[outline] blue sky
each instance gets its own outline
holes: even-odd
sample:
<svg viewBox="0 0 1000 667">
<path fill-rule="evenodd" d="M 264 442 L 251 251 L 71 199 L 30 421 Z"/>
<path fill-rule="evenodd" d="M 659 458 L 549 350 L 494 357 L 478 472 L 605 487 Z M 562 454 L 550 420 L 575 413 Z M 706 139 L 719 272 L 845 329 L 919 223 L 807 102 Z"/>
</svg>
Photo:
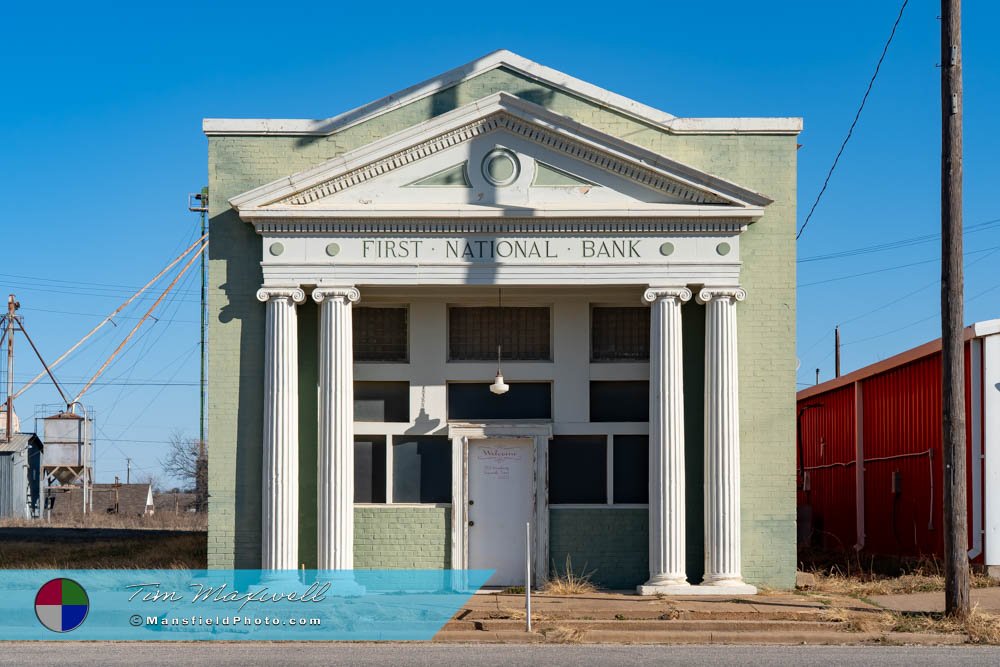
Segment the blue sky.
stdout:
<svg viewBox="0 0 1000 667">
<path fill-rule="evenodd" d="M 799 218 L 809 209 L 857 106 L 899 7 L 896 1 L 835 3 L 780 2 L 503 4 L 335 4 L 171 3 L 160 6 L 36 3 L 7 8 L 0 34 L 6 100 L 0 107 L 0 164 L 5 260 L 0 270 L 0 294 L 17 293 L 28 330 L 48 359 L 56 357 L 196 237 L 197 217 L 186 210 L 186 196 L 206 183 L 206 142 L 199 128 L 202 117 L 327 117 L 376 99 L 501 47 L 673 114 L 688 116 L 802 116 L 806 120 L 799 153 Z M 799 247 L 799 382 L 811 383 L 818 366 L 824 379 L 832 375 L 833 326 L 842 324 L 845 372 L 938 336 L 937 239 L 884 251 L 816 261 L 819 256 L 937 233 L 939 224 L 939 93 L 937 1 L 911 0 L 859 126 Z M 126 455 L 133 459 L 135 475 L 156 474 L 171 432 L 197 435 L 197 277 L 193 274 L 153 323 L 85 398 L 98 414 L 98 479 L 124 476 Z M 988 202 L 999 174 L 994 162 L 1000 143 L 993 121 L 1000 103 L 1000 54 L 992 34 L 1000 12 L 995 3 L 965 3 L 965 219 L 968 226 L 1000 219 L 1000 206 Z M 1000 317 L 1000 223 L 968 233 L 966 322 Z M 59 375 L 72 389 L 88 377 L 136 320 L 122 318 L 62 368 Z M 41 385 L 24 395 L 16 410 L 30 421 L 36 405 L 59 401 L 50 385 Z M 22 346 L 15 375 L 24 380 L 38 369 Z"/>
</svg>

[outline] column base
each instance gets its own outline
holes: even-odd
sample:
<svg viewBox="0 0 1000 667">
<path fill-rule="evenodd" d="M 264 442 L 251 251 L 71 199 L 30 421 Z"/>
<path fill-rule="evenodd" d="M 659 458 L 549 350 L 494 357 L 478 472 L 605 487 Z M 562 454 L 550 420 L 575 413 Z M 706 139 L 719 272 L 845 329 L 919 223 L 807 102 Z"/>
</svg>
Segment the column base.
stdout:
<svg viewBox="0 0 1000 667">
<path fill-rule="evenodd" d="M 638 595 L 694 596 L 713 596 L 754 595 L 758 592 L 755 586 L 745 584 L 719 585 L 654 585 L 644 584 L 637 587 Z"/>
<path fill-rule="evenodd" d="M 665 582 L 661 583 L 653 583 L 651 581 L 637 587 L 637 593 L 642 596 L 661 595 L 688 595 L 693 588 L 688 582 L 678 583 Z"/>
<path fill-rule="evenodd" d="M 327 595 L 338 597 L 359 597 L 366 594 L 366 588 L 356 581 L 352 570 L 329 570 L 318 573 L 316 582 L 329 583 L 330 587 L 326 592 Z"/>
</svg>

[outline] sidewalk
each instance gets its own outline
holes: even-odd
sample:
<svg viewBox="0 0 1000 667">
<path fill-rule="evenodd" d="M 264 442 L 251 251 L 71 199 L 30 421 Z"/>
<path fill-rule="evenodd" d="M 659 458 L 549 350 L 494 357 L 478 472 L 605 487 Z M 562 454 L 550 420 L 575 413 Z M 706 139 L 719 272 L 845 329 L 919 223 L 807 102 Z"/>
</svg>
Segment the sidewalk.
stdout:
<svg viewBox="0 0 1000 667">
<path fill-rule="evenodd" d="M 598 593 L 576 596 L 532 595 L 532 633 L 525 630 L 524 596 L 499 593 L 479 594 L 472 597 L 435 638 L 439 642 L 492 642 L 515 643 L 538 642 L 562 643 L 763 644 L 852 644 L 875 642 L 901 644 L 961 644 L 969 640 L 965 634 L 958 634 L 886 631 L 884 621 L 887 612 L 881 606 L 854 598 L 824 593 L 770 592 L 764 594 L 715 598 L 699 597 L 645 597 L 624 593 Z M 903 606 L 904 600 L 896 600 L 897 606 Z M 885 596 L 895 598 L 907 598 L 912 596 Z M 999 588 L 992 595 L 1000 596 Z"/>
<path fill-rule="evenodd" d="M 944 592 L 927 592 L 902 595 L 880 595 L 870 597 L 871 601 L 886 609 L 902 612 L 943 612 L 945 605 Z M 983 612 L 1000 613 L 1000 587 L 992 588 L 971 589 L 970 594 L 972 606 Z"/>
</svg>

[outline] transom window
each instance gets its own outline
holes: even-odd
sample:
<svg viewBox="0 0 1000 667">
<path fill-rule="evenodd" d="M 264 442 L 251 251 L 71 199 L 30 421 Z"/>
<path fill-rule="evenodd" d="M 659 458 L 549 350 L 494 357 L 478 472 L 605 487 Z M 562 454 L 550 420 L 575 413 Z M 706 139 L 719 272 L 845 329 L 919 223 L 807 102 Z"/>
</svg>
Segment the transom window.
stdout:
<svg viewBox="0 0 1000 667">
<path fill-rule="evenodd" d="M 352 312 L 354 360 L 362 362 L 377 362 L 404 363 L 408 361 L 408 310 L 404 307 L 355 307 Z"/>
<path fill-rule="evenodd" d="M 498 344 L 502 346 L 503 360 L 542 361 L 551 361 L 550 311 L 549 307 L 479 307 L 451 306 L 449 310 L 449 360 L 454 361 L 493 361 L 497 359 Z"/>
<path fill-rule="evenodd" d="M 618 361 L 645 361 L 649 360 L 650 336 L 650 309 L 643 307 L 596 307 L 591 308 L 591 360 L 595 362 Z"/>
</svg>

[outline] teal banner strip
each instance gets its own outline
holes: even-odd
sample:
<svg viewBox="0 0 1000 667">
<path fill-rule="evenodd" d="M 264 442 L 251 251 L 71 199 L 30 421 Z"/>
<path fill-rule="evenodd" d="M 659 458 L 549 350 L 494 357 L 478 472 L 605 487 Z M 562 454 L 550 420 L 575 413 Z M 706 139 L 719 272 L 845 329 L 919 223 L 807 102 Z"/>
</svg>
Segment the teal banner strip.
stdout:
<svg viewBox="0 0 1000 667">
<path fill-rule="evenodd" d="M 381 640 L 430 640 L 492 574 L 493 570 L 356 570 L 352 571 L 166 570 L 5 570 L 0 573 L 0 640 L 296 640 L 376 641 Z"/>
</svg>

